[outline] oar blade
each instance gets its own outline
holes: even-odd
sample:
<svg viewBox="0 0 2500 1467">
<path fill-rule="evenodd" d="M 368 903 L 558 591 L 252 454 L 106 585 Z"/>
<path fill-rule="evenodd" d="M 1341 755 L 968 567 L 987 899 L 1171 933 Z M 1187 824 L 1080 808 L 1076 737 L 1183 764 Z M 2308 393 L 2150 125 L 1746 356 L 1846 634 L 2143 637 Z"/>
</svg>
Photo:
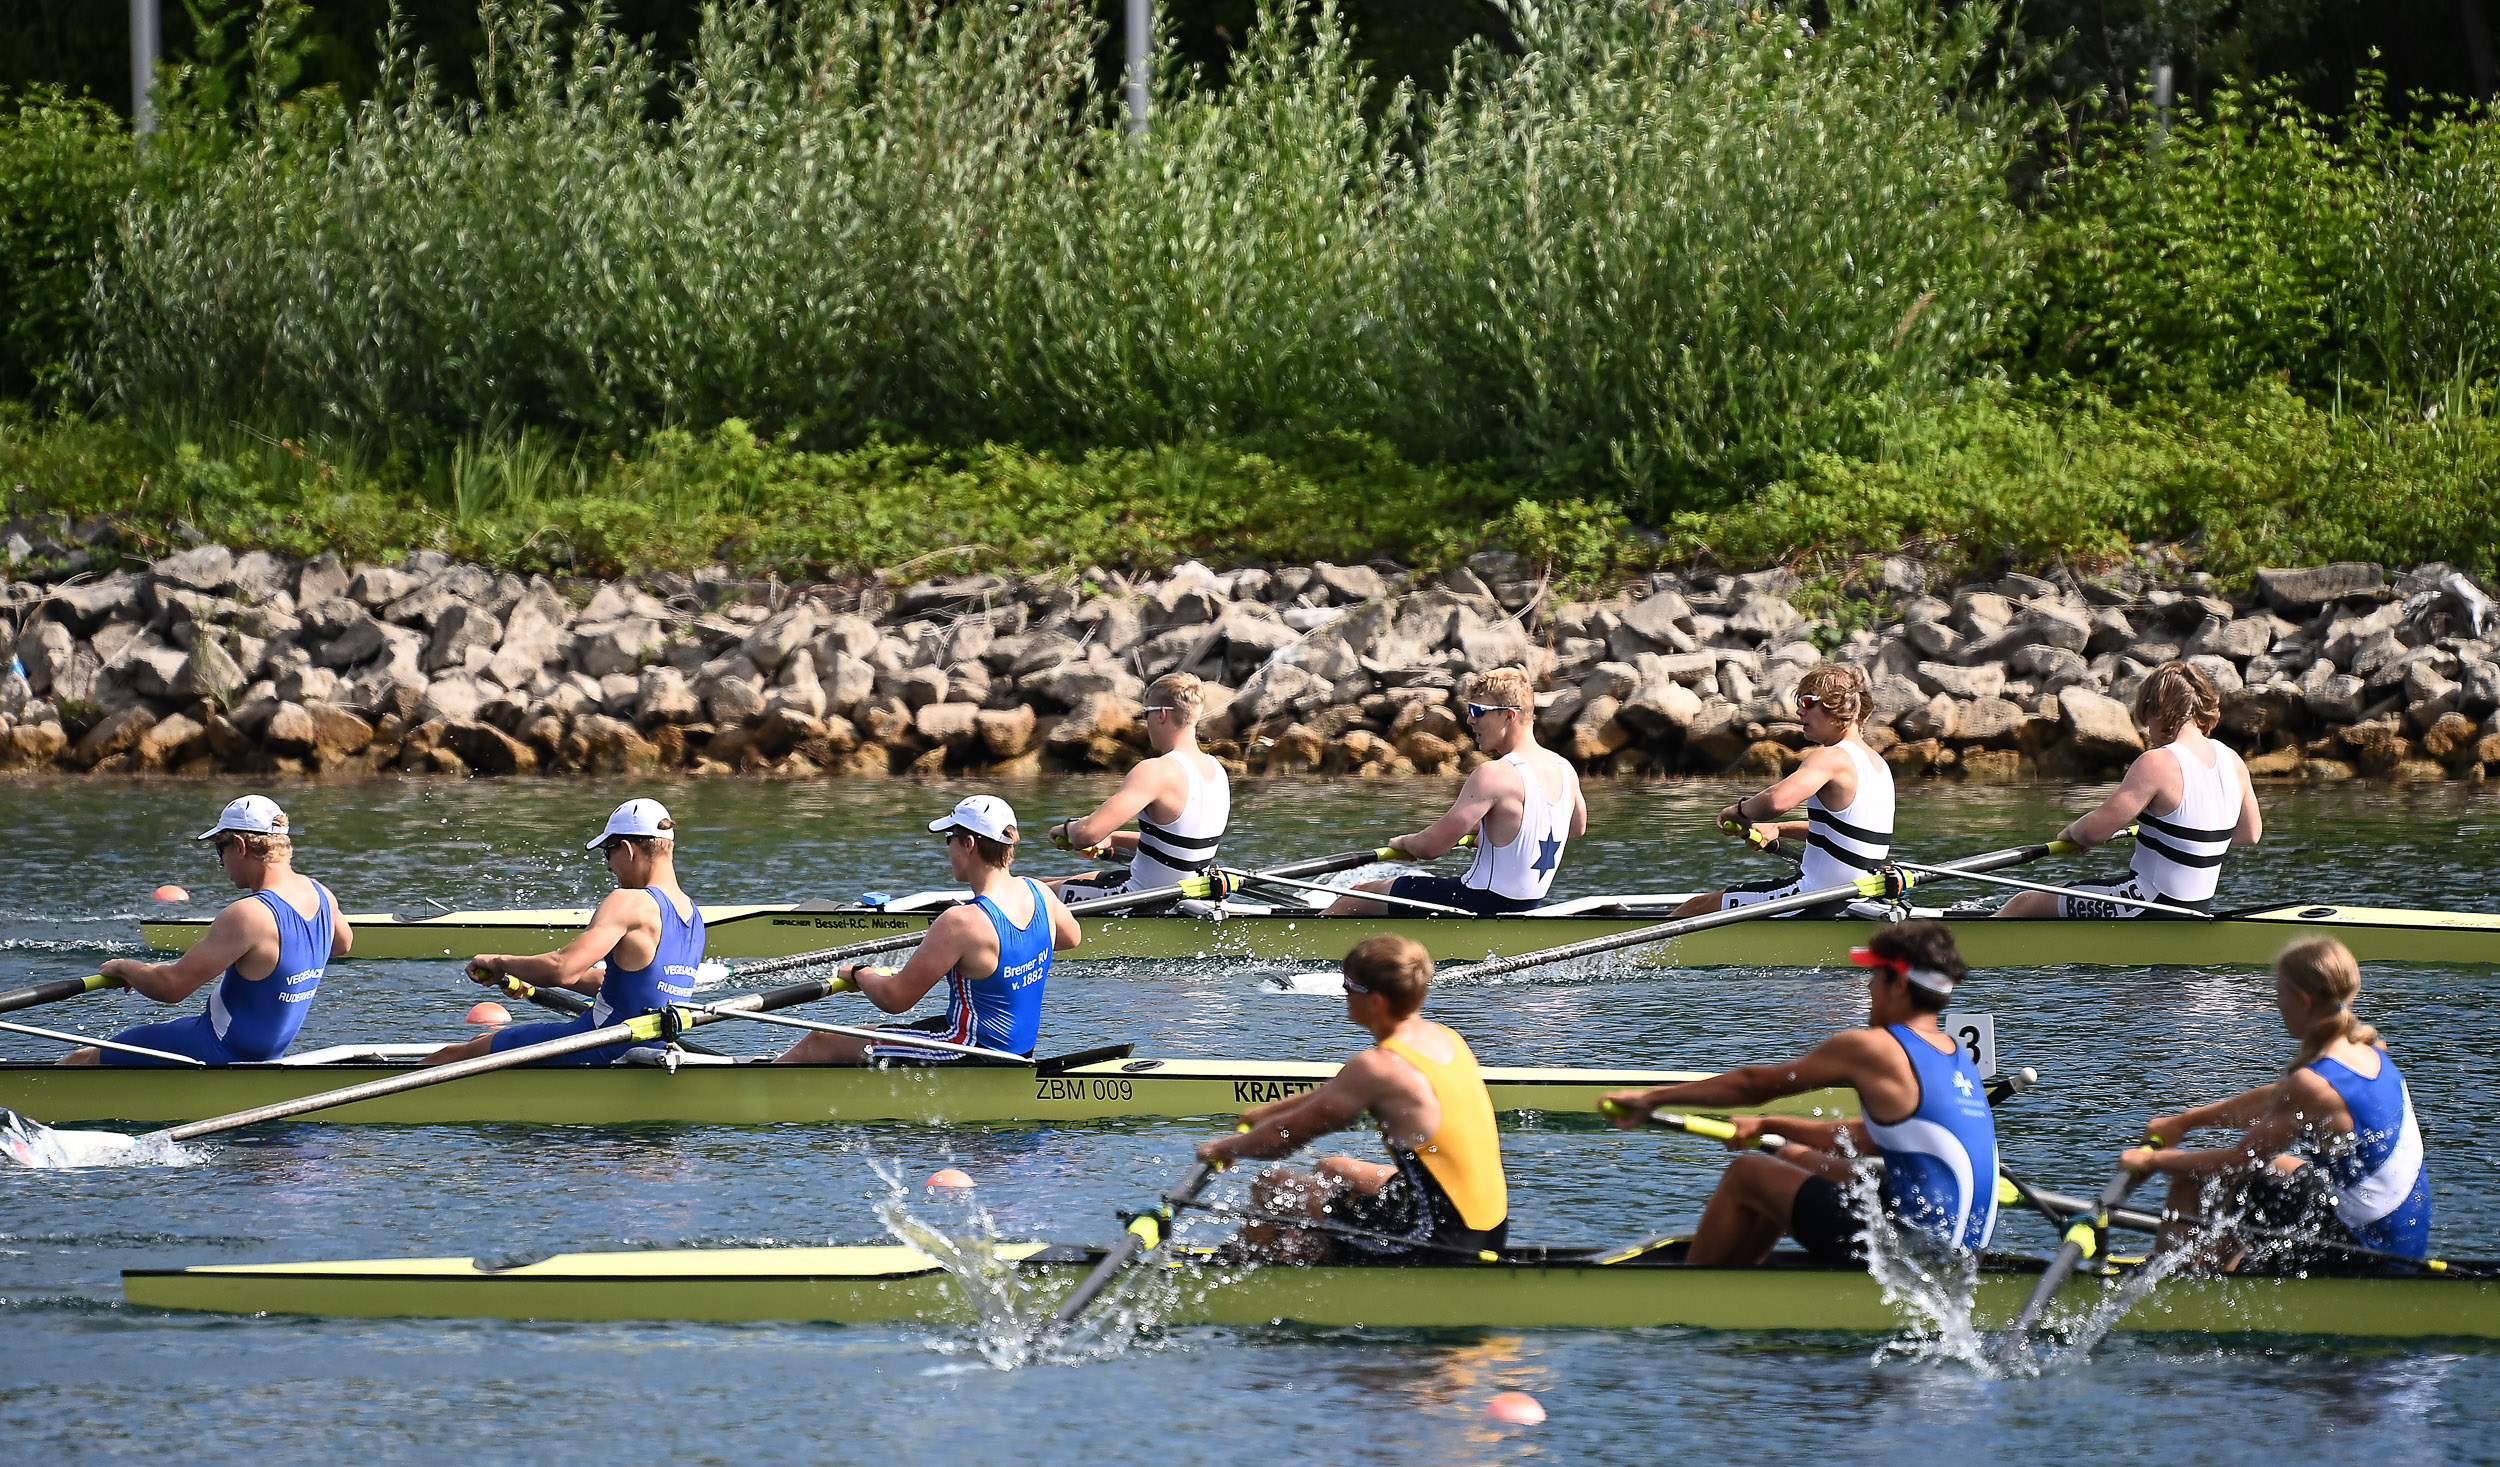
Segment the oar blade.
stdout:
<svg viewBox="0 0 2500 1467">
<path fill-rule="evenodd" d="M 2044 1313 L 2049 1302 L 2062 1290 L 2088 1254 L 2096 1252 L 2114 1213 L 2142 1178 L 2133 1169 L 2121 1166 L 2101 1194 L 2090 1217 L 2071 1218 L 2064 1241 L 2015 1321 L 2005 1352 L 2008 1358 L 2018 1355 L 2027 1347 L 2029 1334 Z"/>
<path fill-rule="evenodd" d="M 29 1169 L 57 1169 L 116 1164 L 133 1160 L 138 1149 L 136 1139 L 119 1133 L 59 1130 L 0 1107 L 0 1152 L 14 1165 Z"/>
</svg>

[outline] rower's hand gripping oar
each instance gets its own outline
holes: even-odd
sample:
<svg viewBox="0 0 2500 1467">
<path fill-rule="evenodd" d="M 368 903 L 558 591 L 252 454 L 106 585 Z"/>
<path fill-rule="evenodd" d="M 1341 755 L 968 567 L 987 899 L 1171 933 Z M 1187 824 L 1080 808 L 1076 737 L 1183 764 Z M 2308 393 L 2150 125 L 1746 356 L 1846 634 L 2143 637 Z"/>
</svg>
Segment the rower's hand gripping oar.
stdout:
<svg viewBox="0 0 2500 1467">
<path fill-rule="evenodd" d="M 1737 1140 L 1737 1128 L 1726 1120 L 1708 1116 L 1651 1110 L 1638 1118 L 1647 1124 L 1723 1142 Z M 2035 1068 L 2028 1067 L 1986 1082 L 1984 1096 L 1992 1107 L 2036 1085 L 2038 1074 Z M 1621 1123 L 1633 1120 L 1636 1108 L 1610 1097 L 1600 1099 L 1598 1109 L 1608 1120 Z M 1748 1142 L 1754 1149 L 1775 1153 L 1789 1144 L 1786 1137 L 1764 1132 Z"/>
<path fill-rule="evenodd" d="M 567 989 L 539 987 L 509 975 L 500 975 L 500 982 L 496 985 L 509 995 L 567 1017 L 577 1017 L 589 1013 L 593 1007 L 592 1002 Z M 724 1058 L 722 1052 L 680 1037 L 676 1042 L 681 1049 L 691 1053 Z M 477 970 L 472 966 L 473 977 Z"/>
<path fill-rule="evenodd" d="M 1666 922 L 1604 937 L 1445 970 L 1437 981 L 1491 977 L 1541 965 L 1648 945 L 1727 925 L 1805 910 L 1830 902 L 1860 897 L 1896 899 L 1916 884 L 1910 874 L 1888 866 L 1842 885 Z M 1933 867 L 1940 876 L 1992 870 L 2080 850 L 2072 842 L 2054 841 L 1979 854 Z"/>
<path fill-rule="evenodd" d="M 0 1013 L 11 1012 L 64 1000 L 107 989 L 123 986 L 119 980 L 95 974 L 80 978 L 51 981 L 0 994 Z"/>
<path fill-rule="evenodd" d="M 2088 1214 L 2071 1219 L 2062 1244 L 2018 1316 L 2004 1352 L 2009 1358 L 2019 1354 L 2026 1345 L 2029 1333 L 2049 1303 L 2085 1260 L 2103 1252 L 2112 1215 L 2144 1177 L 2132 1166 L 2120 1165 Z M 2147 1134 L 2146 1145 L 2157 1148 L 2164 1144 L 2160 1136 Z"/>
<path fill-rule="evenodd" d="M 1191 1204 L 1226 1164 L 1216 1161 L 1200 1161 L 1175 1186 L 1163 1194 L 1158 1205 L 1135 1216 L 1110 1252 L 1034 1333 L 1030 1342 L 1038 1346 L 1063 1334 L 1117 1278 L 1143 1256 L 1162 1245 L 1178 1212 Z"/>
</svg>

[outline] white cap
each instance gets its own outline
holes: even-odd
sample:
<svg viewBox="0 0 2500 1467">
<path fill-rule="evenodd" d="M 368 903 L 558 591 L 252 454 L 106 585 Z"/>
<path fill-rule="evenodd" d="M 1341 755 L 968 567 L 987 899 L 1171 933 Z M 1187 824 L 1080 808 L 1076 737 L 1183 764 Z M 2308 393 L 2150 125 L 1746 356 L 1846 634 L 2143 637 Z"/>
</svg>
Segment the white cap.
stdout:
<svg viewBox="0 0 2500 1467">
<path fill-rule="evenodd" d="M 660 802 L 647 798 L 637 798 L 621 804 L 609 817 L 605 827 L 599 835 L 585 844 L 585 849 L 597 849 L 615 837 L 653 838 L 674 840 L 676 836 L 669 813 Z"/>
<path fill-rule="evenodd" d="M 260 795 L 249 795 L 236 799 L 225 806 L 216 825 L 194 838 L 203 842 L 223 833 L 291 835 L 290 822 L 284 811 L 270 798 Z"/>
<path fill-rule="evenodd" d="M 1009 804 L 998 796 L 984 794 L 970 796 L 958 803 L 948 815 L 930 823 L 928 829 L 933 832 L 947 832 L 962 829 L 1004 844 L 1014 844 L 1016 840 L 1017 817 Z"/>
</svg>

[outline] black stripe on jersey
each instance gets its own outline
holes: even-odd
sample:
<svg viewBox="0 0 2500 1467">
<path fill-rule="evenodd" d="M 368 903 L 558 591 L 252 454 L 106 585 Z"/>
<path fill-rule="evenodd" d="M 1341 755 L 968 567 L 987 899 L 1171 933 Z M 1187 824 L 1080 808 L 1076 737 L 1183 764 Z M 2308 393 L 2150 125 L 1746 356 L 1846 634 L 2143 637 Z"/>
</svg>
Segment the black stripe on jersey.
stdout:
<svg viewBox="0 0 2500 1467">
<path fill-rule="evenodd" d="M 2217 867 L 2223 863 L 2227 852 L 2217 851 L 2209 854 L 2187 851 L 2149 833 L 2139 832 L 2137 839 L 2139 847 L 2153 851 L 2175 864 L 2186 867 L 2206 868 Z"/>
<path fill-rule="evenodd" d="M 1870 856 L 1844 847 L 1817 831 L 1810 830 L 1806 839 L 1810 846 L 1823 852 L 1842 864 L 1861 871 L 1871 872 L 1880 868 L 1882 855 Z"/>
<path fill-rule="evenodd" d="M 1823 825 L 1841 837 L 1880 847 L 1888 847 L 1893 837 L 1892 832 L 1875 830 L 1843 821 L 1828 811 L 1817 808 L 1809 808 L 1806 813 L 1810 825 Z"/>
<path fill-rule="evenodd" d="M 2203 843 L 2228 842 L 2234 834 L 2234 829 L 2210 830 L 2195 829 L 2143 812 L 2138 818 L 2138 826 L 2153 830 L 2177 840 Z"/>
</svg>

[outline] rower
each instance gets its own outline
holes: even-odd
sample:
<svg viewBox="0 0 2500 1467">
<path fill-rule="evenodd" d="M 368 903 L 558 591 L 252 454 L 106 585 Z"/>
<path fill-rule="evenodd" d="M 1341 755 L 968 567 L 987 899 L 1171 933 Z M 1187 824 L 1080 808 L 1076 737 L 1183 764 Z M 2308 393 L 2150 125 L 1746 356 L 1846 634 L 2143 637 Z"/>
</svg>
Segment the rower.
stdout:
<svg viewBox="0 0 2500 1467">
<path fill-rule="evenodd" d="M 2266 1262 L 2293 1267 L 2337 1259 L 2336 1242 L 2412 1258 L 2428 1257 L 2432 1210 L 2423 1139 L 2406 1084 L 2377 1030 L 2352 1012 L 2362 979 L 2354 954 L 2334 939 L 2310 938 L 2287 947 L 2275 960 L 2275 1001 L 2286 1031 L 2301 1041 L 2298 1056 L 2279 1080 L 2218 1102 L 2147 1121 L 2146 1136 L 2173 1144 L 2193 1130 L 2240 1126 L 2244 1134 L 2232 1145 L 2202 1150 L 2135 1148 L 2123 1152 L 2120 1163 L 2141 1175 L 2160 1171 L 2172 1177 L 2167 1213 L 2183 1219 L 2245 1220 L 2270 1230 L 2312 1235 L 2319 1243 L 2265 1243 Z M 2217 1233 L 2172 1224 L 2157 1239 L 2162 1251 L 2202 1245 L 2208 1263 L 2226 1270 L 2238 1266 L 2253 1239 L 2234 1241 L 2225 1221 Z"/>
<path fill-rule="evenodd" d="M 1390 1164 L 1331 1155 L 1309 1171 L 1272 1167 L 1252 1187 L 1252 1210 L 1333 1223 L 1336 1230 L 1255 1221 L 1240 1234 L 1243 1246 L 1269 1262 L 1385 1262 L 1500 1250 L 1507 1240 L 1507 1187 L 1490 1099 L 1472 1052 L 1459 1034 L 1421 1016 L 1434 965 L 1421 943 L 1385 933 L 1356 944 L 1342 962 L 1348 1019 L 1371 1033 L 1377 1044 L 1356 1054 L 1334 1077 L 1312 1090 L 1242 1112 L 1242 1130 L 1200 1143 L 1196 1155 L 1206 1162 L 1281 1158 L 1369 1113 L 1378 1122 Z"/>
<path fill-rule="evenodd" d="M 1746 1152 L 1731 1161 L 1704 1212 L 1686 1257 L 1694 1265 L 1760 1265 L 1785 1233 L 1819 1262 L 1835 1267 L 1865 1260 L 1867 1221 L 1852 1204 L 1853 1158 L 1879 1153 L 1883 1161 L 1882 1206 L 1895 1223 L 1951 1248 L 1976 1251 L 1988 1243 L 1996 1216 L 1994 1120 L 1976 1067 L 1938 1021 L 1966 967 L 1947 927 L 1926 921 L 1881 927 L 1852 958 L 1869 969 L 1869 1026 L 1844 1031 L 1790 1062 L 1743 1067 L 1714 1077 L 1610 1095 L 1606 1105 L 1618 1125 L 1634 1126 L 1654 1110 L 1747 1108 L 1826 1086 L 1850 1086 L 1860 1098 L 1860 1118 L 1825 1121 L 1794 1117 L 1731 1116 L 1728 1148 Z M 1790 1142 L 1775 1155 L 1746 1149 L 1767 1131 Z"/>
<path fill-rule="evenodd" d="M 1078 947 L 1082 935 L 1077 920 L 1043 882 L 1015 876 L 1011 868 L 1019 838 L 1015 811 L 997 795 L 973 795 L 928 827 L 945 835 L 954 876 L 972 888 L 973 900 L 939 913 L 909 959 L 897 970 L 850 963 L 839 977 L 888 1014 L 906 1013 L 943 979 L 948 985 L 948 1007 L 943 1015 L 884 1028 L 893 1040 L 872 1040 L 848 1034 L 810 1033 L 778 1058 L 779 1063 L 854 1065 L 878 1063 L 945 1064 L 966 1056 L 912 1045 L 912 1034 L 1029 1057 L 1037 1045 L 1042 1005 L 1055 951 Z"/>
<path fill-rule="evenodd" d="M 306 1021 L 329 961 L 351 951 L 354 933 L 326 886 L 293 870 L 290 819 L 272 799 L 250 794 L 227 804 L 213 828 L 196 839 L 211 842 L 230 880 L 249 894 L 222 909 L 198 943 L 169 965 L 118 957 L 102 964 L 99 973 L 161 1003 L 178 1003 L 215 980 L 206 1012 L 131 1028 L 114 1035 L 114 1042 L 185 1055 L 212 1066 L 273 1061 L 283 1055 Z M 166 1062 L 120 1051 L 83 1047 L 63 1059 L 61 1064 L 161 1068 Z"/>
<path fill-rule="evenodd" d="M 1800 864 L 1794 876 L 1769 878 L 1695 896 L 1677 909 L 1675 918 L 1746 906 L 1802 893 L 1846 886 L 1883 866 L 1893 837 L 1895 797 L 1890 769 L 1864 741 L 1860 726 L 1873 701 L 1860 670 L 1843 664 L 1824 664 L 1807 673 L 1797 685 L 1796 700 L 1805 734 L 1817 747 L 1807 753 L 1797 769 L 1766 790 L 1731 804 L 1719 816 L 1722 831 L 1744 831 L 1751 842 L 1766 849 L 1784 836 L 1803 843 Z M 1843 896 L 1786 917 L 1831 917 L 1841 915 L 1853 897 Z M 1802 803 L 1806 819 L 1770 824 L 1770 820 Z"/>
<path fill-rule="evenodd" d="M 587 848 L 600 850 L 617 887 L 602 900 L 584 931 L 561 949 L 535 955 L 479 954 L 467 966 L 473 981 L 498 988 L 510 977 L 541 988 L 563 988 L 595 996 L 590 1010 L 568 1020 L 515 1026 L 435 1051 L 423 1061 L 431 1066 L 503 1052 L 618 1024 L 692 999 L 705 948 L 705 923 L 699 908 L 681 888 L 674 866 L 675 824 L 667 809 L 655 799 L 637 798 L 619 805 Z M 638 1041 L 627 1040 L 538 1062 L 556 1066 L 600 1066 L 622 1059 Z"/>
<path fill-rule="evenodd" d="M 1575 769 L 1563 757 L 1539 746 L 1534 735 L 1534 694 L 1528 674 L 1516 667 L 1501 667 L 1475 679 L 1465 712 L 1478 748 L 1491 758 L 1470 773 L 1451 807 L 1428 828 L 1389 840 L 1389 850 L 1425 862 L 1447 853 L 1472 831 L 1478 833 L 1476 858 L 1463 878 L 1413 874 L 1355 885 L 1354 892 L 1375 892 L 1487 914 L 1527 911 L 1545 902 L 1567 841 L 1585 834 L 1589 817 Z M 1326 916 L 1366 916 L 1413 910 L 1351 894 L 1334 902 Z"/>
<path fill-rule="evenodd" d="M 1223 765 L 1197 747 L 1197 726 L 1204 700 L 1202 680 L 1184 671 L 1160 676 L 1147 690 L 1144 712 L 1147 737 L 1156 754 L 1131 768 L 1117 791 L 1083 819 L 1058 822 L 1049 832 L 1055 846 L 1092 855 L 1129 851 L 1132 861 L 1126 872 L 1102 872 L 1045 880 L 1064 900 L 1082 900 L 1172 886 L 1212 869 L 1229 817 L 1229 779 Z M 1133 833 L 1118 828 L 1134 816 L 1140 828 Z"/>
<path fill-rule="evenodd" d="M 2257 844 L 2263 836 L 2263 817 L 2245 764 L 2233 750 L 2208 736 L 2220 717 L 2220 698 L 2207 676 L 2186 661 L 2170 661 L 2149 672 L 2138 689 L 2133 708 L 2146 733 L 2147 751 L 2135 759 L 2119 787 L 2095 810 L 2070 823 L 2057 837 L 2090 848 L 2114 838 L 2132 824 L 2139 828 L 2128 875 L 2105 881 L 2074 883 L 2071 896 L 2023 891 L 1998 911 L 1997 917 L 2127 919 L 2177 917 L 2139 903 L 2153 901 L 2207 911 L 2217 890 L 2220 868 L 2231 846 Z"/>
</svg>

